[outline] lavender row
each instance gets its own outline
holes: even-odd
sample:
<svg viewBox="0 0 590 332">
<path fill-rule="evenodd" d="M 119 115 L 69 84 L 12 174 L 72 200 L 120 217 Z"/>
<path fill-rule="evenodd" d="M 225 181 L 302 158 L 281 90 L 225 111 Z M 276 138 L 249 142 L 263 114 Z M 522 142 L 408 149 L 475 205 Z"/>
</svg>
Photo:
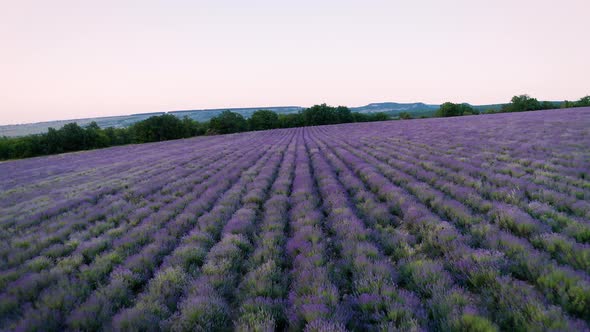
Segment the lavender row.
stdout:
<svg viewBox="0 0 590 332">
<path fill-rule="evenodd" d="M 164 330 L 170 329 L 176 331 L 209 330 L 222 330 L 232 326 L 231 305 L 235 296 L 235 290 L 238 285 L 246 256 L 252 251 L 252 243 L 254 236 L 257 231 L 261 202 L 266 200 L 267 191 L 274 180 L 277 169 L 282 159 L 283 153 L 278 153 L 273 156 L 253 180 L 244 186 L 248 194 L 243 196 L 241 200 L 242 205 L 227 222 L 223 227 L 220 237 L 220 241 L 212 247 L 205 259 L 200 275 L 190 280 L 184 299 L 179 303 L 177 313 L 161 325 Z"/>
<path fill-rule="evenodd" d="M 116 266 L 121 263 L 135 264 L 137 268 L 141 268 L 141 261 L 137 261 L 142 256 L 142 252 L 154 252 L 158 247 L 154 242 L 153 232 L 157 231 L 162 225 L 166 225 L 180 210 L 184 206 L 194 198 L 190 195 L 185 197 L 181 197 L 159 208 L 158 213 L 150 213 L 149 209 L 137 214 L 139 223 L 132 219 L 132 232 L 127 231 L 125 236 L 115 239 L 112 245 L 114 249 L 95 256 L 93 261 L 85 264 L 83 258 L 77 259 L 78 256 L 72 256 L 58 265 L 55 272 L 51 271 L 49 275 L 40 275 L 31 279 L 35 284 L 28 282 L 24 283 L 23 288 L 17 287 L 16 290 L 23 289 L 34 293 L 39 292 L 45 286 L 51 284 L 57 284 L 56 280 L 68 280 L 72 283 L 76 283 L 78 287 L 72 291 L 87 293 L 97 286 L 107 275 L 110 271 L 115 270 Z M 60 293 L 60 288 L 55 287 L 40 295 L 49 298 L 55 293 Z M 207 189 L 207 183 L 215 184 L 218 179 L 213 178 L 195 191 L 200 192 Z M 255 154 L 249 157 L 255 159 L 260 155 Z M 220 172 L 220 179 L 227 175 Z M 77 300 L 83 296 L 78 293 Z M 67 273 L 62 277 L 62 271 Z M 156 204 L 163 204 L 157 200 Z M 124 229 L 117 233 L 122 234 Z M 160 239 L 162 243 L 166 239 Z M 227 166 L 233 167 L 232 163 Z"/>
<path fill-rule="evenodd" d="M 292 329 L 300 329 L 314 327 L 319 330 L 330 327 L 334 330 L 343 330 L 347 312 L 341 312 L 341 296 L 330 272 L 333 267 L 329 259 L 330 239 L 324 228 L 325 217 L 321 208 L 321 199 L 315 185 L 308 154 L 303 142 L 305 131 L 300 129 L 298 133 L 298 144 L 296 148 L 295 166 L 292 189 L 290 200 L 289 223 L 290 235 L 286 244 L 286 250 L 291 268 L 289 293 L 287 297 L 287 318 Z"/>
<path fill-rule="evenodd" d="M 578 327 L 582 323 L 571 320 L 564 316 L 555 308 L 547 307 L 539 294 L 529 288 L 521 286 L 515 290 L 511 285 L 516 282 L 508 278 L 496 276 L 497 265 L 501 266 L 502 256 L 498 258 L 493 251 L 474 252 L 462 243 L 471 242 L 468 238 L 458 241 L 462 237 L 451 227 L 445 227 L 443 222 L 432 216 L 427 209 L 416 209 L 417 206 L 408 195 L 396 188 L 390 186 L 384 191 L 390 194 L 389 199 L 396 201 L 400 210 L 404 212 L 405 222 L 419 223 L 415 226 L 437 229 L 440 234 L 429 240 L 431 247 L 428 252 L 439 252 L 445 256 L 448 262 L 456 266 L 449 269 L 455 273 L 463 273 L 464 277 L 458 276 L 458 279 L 475 278 L 479 275 L 487 277 L 487 281 L 471 289 L 495 300 L 487 305 L 492 311 L 494 320 L 501 325 L 513 326 L 517 319 L 519 326 L 530 328 L 534 326 L 538 328 L 547 328 L 551 326 L 555 328 Z M 502 302 L 504 297 L 510 293 L 516 298 L 526 298 L 527 307 L 520 306 L 518 310 L 514 310 L 518 303 Z M 380 177 L 376 172 L 366 178 L 372 181 Z M 532 322 L 528 316 L 533 308 L 536 316 Z M 375 188 L 384 188 L 382 182 L 374 182 Z M 470 263 L 470 268 L 456 267 L 460 264 Z M 414 281 L 416 276 L 412 274 L 410 280 Z M 432 271 L 436 275 L 440 272 Z M 365 168 L 371 169 L 372 165 Z M 379 168 L 386 171 L 389 169 Z M 361 163 L 357 161 L 357 166 Z M 353 151 L 362 154 L 359 151 Z"/>
<path fill-rule="evenodd" d="M 470 324 L 476 323 L 483 327 L 494 330 L 493 324 L 477 309 L 477 299 L 454 281 L 444 269 L 445 263 L 440 255 L 450 248 L 465 251 L 465 247 L 461 245 L 451 227 L 429 214 L 427 210 L 417 211 L 419 205 L 402 192 L 391 187 L 381 175 L 371 170 L 370 166 L 334 145 L 324 145 L 318 140 L 329 161 L 347 192 L 354 202 L 359 213 L 371 231 L 367 233 L 377 246 L 395 262 L 393 274 L 400 283 L 418 294 L 425 307 L 414 305 L 413 314 L 420 318 L 421 323 L 435 330 L 458 330 L 467 329 Z M 352 172 L 351 165 L 357 169 L 360 179 Z M 437 317 L 429 322 L 427 316 Z M 400 318 L 400 309 L 395 317 Z"/>
<path fill-rule="evenodd" d="M 395 269 L 378 248 L 370 240 L 369 232 L 364 223 L 355 213 L 346 191 L 336 177 L 331 168 L 316 145 L 314 140 L 310 139 L 311 160 L 321 196 L 323 196 L 324 210 L 328 212 L 327 220 L 329 229 L 334 233 L 335 243 L 340 253 L 340 258 L 336 268 L 339 275 L 350 276 L 342 281 L 342 288 L 348 291 L 343 295 L 351 311 L 348 320 L 348 325 L 355 330 L 393 329 L 412 330 L 418 330 L 425 319 L 420 314 L 423 310 L 415 294 L 398 288 L 393 277 L 395 273 Z"/>
<path fill-rule="evenodd" d="M 524 211 L 520 209 L 518 201 L 511 204 L 500 202 L 491 202 L 480 199 L 475 206 L 479 207 L 494 206 L 487 210 L 479 211 L 502 228 L 527 239 L 537 247 L 550 253 L 554 258 L 563 263 L 586 272 L 590 271 L 590 246 L 576 243 L 574 239 L 569 239 L 555 233 L 551 233 L 551 229 L 543 223 L 531 217 Z M 390 164 L 404 169 L 413 174 L 423 181 L 439 188 L 445 188 L 449 183 L 440 178 L 446 178 L 445 173 L 439 172 L 434 173 L 428 170 L 421 170 L 415 167 L 420 161 L 396 153 L 389 160 Z M 451 196 L 464 198 L 469 196 L 469 190 L 456 190 L 459 192 L 450 192 Z M 580 225 L 570 222 L 569 229 L 580 229 Z M 473 196 L 480 197 L 477 190 L 473 190 Z M 377 151 L 389 151 L 386 149 L 371 148 Z M 467 203 L 474 200 L 466 199 Z M 387 153 L 389 158 L 392 153 Z"/>
<path fill-rule="evenodd" d="M 482 188 L 482 181 L 477 177 L 480 173 L 474 166 L 468 165 L 459 165 L 455 162 L 434 156 L 430 160 L 442 166 L 440 167 L 422 162 L 418 164 L 426 170 L 434 172 L 441 176 L 449 177 L 454 183 L 447 183 L 444 192 L 454 192 L 459 195 L 471 197 L 468 202 L 471 207 L 484 213 L 488 211 L 494 204 L 484 197 L 487 197 L 492 200 L 498 200 L 510 204 L 516 204 L 524 211 L 536 218 L 549 225 L 553 231 L 563 233 L 581 243 L 590 243 L 590 223 L 584 221 L 578 218 L 559 211 L 545 203 L 535 200 L 525 203 L 523 194 L 519 195 L 515 195 L 518 191 L 514 189 L 514 184 L 505 178 L 501 180 L 504 183 L 498 183 L 497 177 L 493 178 L 495 183 L 494 189 L 486 189 Z M 452 169 L 456 172 L 449 172 L 448 168 Z M 483 178 L 487 178 L 485 174 L 481 173 Z"/>
<path fill-rule="evenodd" d="M 249 188 L 255 179 L 251 178 L 259 172 L 259 177 L 266 177 L 265 171 L 272 167 L 273 163 L 278 164 L 277 156 L 267 157 L 261 159 L 248 171 L 241 173 L 241 179 L 226 192 L 211 211 L 199 218 L 197 225 L 183 240 L 183 244 L 175 249 L 170 256 L 166 257 L 155 278 L 151 280 L 145 293 L 139 295 L 138 300 L 132 308 L 124 310 L 115 316 L 112 323 L 115 328 L 124 329 L 129 326 L 142 326 L 142 324 L 149 324 L 153 326 L 166 325 L 167 320 L 179 306 L 178 302 L 183 293 L 187 292 L 193 279 L 197 279 L 206 260 L 212 253 L 209 249 L 220 236 L 219 234 L 228 217 L 237 209 L 241 199 L 246 200 L 251 198 L 244 196 L 244 189 Z M 226 223 L 225 230 L 231 225 L 236 225 L 253 215 L 243 208 L 235 212 L 233 217 Z M 169 281 L 170 285 L 162 284 L 163 280 Z M 266 162 L 271 164 L 259 169 Z M 166 295 L 162 298 L 163 291 Z"/>
<path fill-rule="evenodd" d="M 131 204 L 140 205 L 148 201 L 151 194 L 160 191 L 164 193 L 171 191 L 171 187 L 178 191 L 178 186 L 188 182 L 182 178 L 194 172 L 194 167 L 188 168 L 183 167 L 185 163 L 182 163 L 174 167 L 176 177 L 178 179 L 171 183 L 168 179 L 171 170 L 165 168 L 157 178 L 154 174 L 150 175 L 144 174 L 147 177 L 142 181 L 138 181 L 122 195 L 124 200 Z M 201 158 L 198 169 L 205 169 L 212 164 L 217 166 L 217 162 L 222 158 L 224 158 L 224 154 L 218 154 L 208 158 Z M 43 233 L 48 234 L 48 228 L 55 224 L 64 224 L 59 215 L 50 220 L 43 220 Z M 98 199 L 94 205 L 88 203 L 83 205 L 81 213 L 87 213 L 86 208 L 100 207 L 100 204 L 108 204 L 111 202 L 103 202 Z M 102 209 L 94 209 L 90 213 L 102 218 L 104 213 Z M 27 241 L 27 239 L 22 239 L 18 237 L 13 237 L 13 242 L 18 242 Z M 35 237 L 36 228 L 27 233 Z M 86 217 L 83 215 L 74 217 L 81 218 Z M 175 170 L 180 168 L 180 172 Z"/>
<path fill-rule="evenodd" d="M 264 212 L 260 227 L 260 232 L 255 241 L 255 248 L 245 265 L 244 277 L 239 284 L 233 313 L 236 329 L 246 331 L 250 330 L 265 331 L 285 329 L 288 325 L 285 302 L 287 291 L 286 269 L 287 265 L 285 248 L 288 223 L 289 195 L 291 190 L 295 165 L 295 151 L 298 142 L 295 138 L 287 148 L 281 164 L 267 200 L 259 202 L 263 207 Z"/>
<path fill-rule="evenodd" d="M 180 242 L 179 238 L 202 220 L 199 216 L 208 211 L 212 211 L 217 206 L 216 201 L 222 192 L 236 186 L 235 181 L 244 176 L 243 171 L 256 160 L 260 163 L 266 161 L 267 157 L 260 158 L 260 153 L 256 153 L 245 158 L 241 158 L 243 163 L 241 167 L 234 167 L 231 171 L 219 174 L 215 177 L 211 178 L 209 182 L 211 186 L 195 190 L 198 193 L 203 193 L 200 198 L 191 199 L 190 209 L 183 214 L 188 216 L 190 223 L 184 225 L 179 232 L 166 234 L 170 226 L 159 231 L 170 242 L 168 246 L 162 241 L 153 244 L 137 255 L 137 259 L 129 260 L 129 264 L 120 267 L 111 274 L 109 283 L 101 290 L 96 291 L 74 311 L 68 317 L 68 327 L 76 329 L 97 329 L 108 325 L 111 318 L 119 310 L 132 304 L 137 290 L 142 288 L 153 276 L 160 263 L 166 261 L 169 254 L 174 252 Z M 121 271 L 126 275 L 122 279 L 117 272 Z M 141 260 L 145 264 L 134 264 Z"/>
<path fill-rule="evenodd" d="M 43 263 L 42 268 L 47 268 L 61 256 L 59 254 L 68 254 L 75 249 L 74 256 L 77 252 L 83 255 L 85 260 L 87 261 L 108 247 L 111 242 L 121 234 L 127 232 L 129 228 L 134 226 L 146 217 L 153 211 L 159 209 L 161 204 L 165 202 L 161 194 L 153 195 L 161 186 L 151 189 L 147 197 L 143 197 L 142 202 L 149 202 L 153 204 L 141 207 L 141 205 L 123 204 L 125 208 L 121 210 L 121 204 L 112 206 L 113 211 L 118 210 L 116 214 L 107 219 L 109 221 L 98 226 L 98 234 L 91 229 L 89 233 L 96 236 L 105 231 L 109 230 L 109 232 L 103 236 L 97 237 L 90 239 L 86 242 L 79 242 L 80 237 L 68 240 L 61 240 L 62 243 L 57 243 L 48 249 L 54 249 L 54 254 L 48 258 L 40 257 L 31 260 L 31 264 L 35 267 L 36 270 L 40 270 L 39 263 Z M 189 178 L 180 179 L 172 183 L 166 184 L 166 187 L 174 186 L 176 189 L 174 196 L 169 195 L 170 199 L 176 196 L 182 196 L 182 190 L 189 192 L 194 184 L 197 184 L 219 171 L 227 165 L 231 165 L 230 160 L 233 158 L 229 158 L 222 163 L 216 164 L 216 168 L 210 168 L 207 172 L 194 173 L 197 177 L 189 182 Z M 94 220 L 95 217 L 91 217 L 87 221 L 81 220 L 72 223 L 70 230 L 81 228 Z M 101 209 L 99 204 L 94 210 L 101 214 L 106 214 L 105 219 L 108 215 L 108 209 Z M 16 271 L 10 271 L 9 277 L 13 279 L 19 275 Z M 115 223 L 112 228 L 106 228 L 110 223 Z M 60 239 L 60 236 L 53 236 L 54 241 Z M 125 220 L 118 221 L 118 219 L 128 215 Z M 216 162 L 219 158 L 210 161 Z M 57 235 L 68 234 L 63 232 Z M 144 190 L 144 195 L 148 193 Z M 136 209 L 132 213 L 131 209 Z M 41 246 L 38 243 L 36 247 Z"/>
<path fill-rule="evenodd" d="M 200 153 L 208 154 L 212 152 L 224 151 L 230 142 L 222 142 L 200 149 L 196 149 L 190 145 L 186 144 L 174 150 L 161 149 L 156 153 L 148 154 L 144 153 L 129 161 L 122 158 L 113 158 L 107 157 L 99 163 L 99 168 L 94 167 L 78 172 L 79 176 L 74 178 L 82 182 L 81 186 L 85 188 L 87 192 L 91 188 L 84 187 L 84 183 L 88 181 L 87 173 L 91 170 L 97 180 L 97 186 L 105 188 L 105 178 L 112 178 L 118 188 L 130 185 L 135 187 L 140 183 L 151 177 L 191 163 L 199 158 Z M 72 207 L 78 202 L 84 202 L 84 198 L 74 200 L 67 198 L 59 201 L 49 210 L 27 219 L 42 219 Z M 51 190 L 52 199 L 55 200 L 56 194 L 54 189 L 56 183 L 62 183 L 62 175 L 55 178 L 43 181 L 49 185 L 40 188 L 40 183 L 34 184 L 33 189 L 30 193 L 37 196 L 44 197 L 42 188 L 46 190 Z M 245 136 L 234 141 L 239 145 L 244 144 L 248 146 L 266 138 Z M 66 182 L 59 190 L 64 192 L 73 191 Z M 28 216 L 22 214 L 22 208 L 17 220 Z M 179 155 L 171 158 L 171 151 L 175 151 Z M 145 161 L 155 167 L 145 168 Z M 20 202 L 27 201 L 21 197 L 16 197 Z M 116 183 L 120 177 L 125 183 Z M 94 200 L 97 193 L 87 199 Z M 111 164 L 116 165 L 116 169 L 110 168 Z"/>
<path fill-rule="evenodd" d="M 483 194 L 497 200 L 502 200 L 509 203 L 525 200 L 533 200 L 550 204 L 554 214 L 572 214 L 578 217 L 582 217 L 589 218 L 586 214 L 590 212 L 590 205 L 583 199 L 590 194 L 580 190 L 568 189 L 568 191 L 573 193 L 565 194 L 535 183 L 535 179 L 524 175 L 517 175 L 512 172 L 505 173 L 497 164 L 492 167 L 481 167 L 482 162 L 466 161 L 456 161 L 456 158 L 452 158 L 441 156 L 436 152 L 429 149 L 427 153 L 431 154 L 430 160 L 447 166 L 452 170 L 469 180 L 469 177 L 474 177 L 482 180 L 483 186 L 477 188 L 483 190 Z M 405 149 L 398 147 L 397 150 L 406 150 L 409 155 L 418 155 L 417 149 L 413 145 L 411 148 Z M 430 164 L 426 167 L 436 167 Z"/>
<path fill-rule="evenodd" d="M 424 183 L 418 186 L 413 186 L 415 179 L 391 168 L 383 166 L 383 162 L 378 161 L 369 156 L 364 156 L 377 166 L 395 183 L 405 188 L 439 214 L 444 217 L 448 217 L 450 213 L 454 214 L 450 219 L 470 234 L 475 239 L 471 242 L 486 249 L 498 250 L 504 253 L 509 259 L 509 272 L 518 277 L 531 281 L 540 288 L 550 300 L 560 305 L 566 310 L 582 318 L 587 318 L 586 307 L 584 298 L 588 292 L 586 277 L 551 263 L 548 258 L 538 253 L 529 245 L 525 244 L 516 237 L 500 230 L 494 225 L 490 224 L 478 225 L 478 219 L 473 217 L 461 204 L 450 199 L 437 200 L 424 195 L 428 186 Z M 557 292 L 558 296 L 554 295 L 553 291 Z M 578 299 L 582 299 L 581 304 Z"/>
<path fill-rule="evenodd" d="M 157 160 L 157 164 L 153 164 L 151 168 L 147 168 L 141 165 L 142 160 L 139 160 L 140 164 L 131 165 L 129 161 L 121 162 L 113 162 L 117 167 L 115 170 L 108 166 L 101 167 L 99 174 L 94 175 L 96 186 L 103 188 L 102 191 L 108 190 L 109 186 L 109 182 L 113 182 L 119 190 L 130 184 L 134 187 L 136 187 L 146 180 L 158 175 L 165 174 L 172 169 L 190 165 L 194 160 L 198 160 L 199 156 L 193 153 L 198 152 L 219 151 L 225 144 L 219 144 L 210 147 L 208 150 L 195 151 L 189 146 L 180 151 L 182 158 L 178 158 L 171 160 L 163 156 Z M 23 215 L 22 209 L 15 205 L 16 211 L 19 211 L 19 218 L 28 217 L 27 223 L 37 220 L 43 220 L 67 209 L 70 209 L 80 203 L 87 201 L 94 201 L 100 197 L 100 192 L 91 194 L 91 196 L 78 198 L 74 200 L 66 198 L 58 201 L 49 210 L 45 210 L 32 216 Z M 87 184 L 90 180 L 87 175 L 88 171 L 92 171 L 97 172 L 95 167 L 79 172 L 82 176 L 75 177 L 79 186 L 85 189 L 82 193 L 97 191 L 92 188 L 89 188 Z M 40 184 L 36 183 L 30 193 L 36 197 L 44 197 L 44 191 L 40 190 Z M 43 181 L 50 184 L 63 183 L 63 176 L 53 179 Z M 51 195 L 54 202 L 56 196 L 63 196 L 53 190 L 54 186 L 46 186 L 45 190 L 51 190 Z M 70 185 L 66 182 L 60 191 L 73 191 Z M 17 199 L 24 204 L 28 203 L 25 198 L 17 196 L 15 199 Z M 238 141 L 237 143 L 252 143 L 246 141 L 242 142 Z M 105 182 L 105 177 L 111 180 Z M 123 179 L 125 183 L 118 183 Z M 22 228 L 21 222 L 17 225 Z"/>
</svg>

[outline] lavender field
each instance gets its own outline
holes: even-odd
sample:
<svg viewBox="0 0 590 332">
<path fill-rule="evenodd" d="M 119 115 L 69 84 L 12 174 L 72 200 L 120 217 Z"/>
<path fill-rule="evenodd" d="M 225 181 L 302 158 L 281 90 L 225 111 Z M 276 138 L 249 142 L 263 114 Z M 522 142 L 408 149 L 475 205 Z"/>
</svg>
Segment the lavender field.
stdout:
<svg viewBox="0 0 590 332">
<path fill-rule="evenodd" d="M 215 330 L 270 331 L 277 330 L 338 331 L 350 330 L 471 331 L 589 330 L 590 322 L 590 108 L 447 118 L 324 126 L 255 132 L 137 145 L 0 163 L 0 330 L 210 331 Z"/>
</svg>

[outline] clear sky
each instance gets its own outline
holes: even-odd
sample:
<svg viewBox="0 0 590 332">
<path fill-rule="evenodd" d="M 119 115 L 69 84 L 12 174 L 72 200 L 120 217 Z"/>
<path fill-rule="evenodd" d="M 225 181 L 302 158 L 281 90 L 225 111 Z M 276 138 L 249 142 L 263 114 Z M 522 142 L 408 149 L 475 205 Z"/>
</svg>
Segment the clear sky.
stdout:
<svg viewBox="0 0 590 332">
<path fill-rule="evenodd" d="M 307 106 L 318 103 L 354 106 L 383 101 L 440 103 L 446 101 L 480 104 L 506 102 L 512 95 L 525 93 L 542 100 L 577 99 L 590 93 L 590 0 L 391 0 L 387 1 L 307 0 L 258 0 L 128 1 L 0 0 L 0 124 L 187 109 L 284 105 Z"/>
</svg>

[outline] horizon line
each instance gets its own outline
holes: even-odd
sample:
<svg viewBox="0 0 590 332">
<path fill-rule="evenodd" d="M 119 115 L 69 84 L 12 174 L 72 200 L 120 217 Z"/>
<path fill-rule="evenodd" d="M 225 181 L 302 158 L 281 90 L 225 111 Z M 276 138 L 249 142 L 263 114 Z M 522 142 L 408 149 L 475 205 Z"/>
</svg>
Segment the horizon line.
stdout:
<svg viewBox="0 0 590 332">
<path fill-rule="evenodd" d="M 56 119 L 50 120 L 45 120 L 34 122 L 6 123 L 0 124 L 0 127 L 5 126 L 14 126 L 36 124 L 54 122 L 87 120 L 101 118 L 109 118 L 135 116 L 150 114 L 165 114 L 179 112 L 215 111 L 232 110 L 249 110 L 254 109 L 263 110 L 271 108 L 299 108 L 304 109 L 314 105 L 327 104 L 329 103 L 321 102 L 309 106 L 291 105 L 261 106 L 228 107 L 204 108 L 199 108 L 189 109 L 191 108 L 162 111 L 156 111 L 137 113 L 89 116 L 77 118 Z M 408 102 L 384 101 L 379 102 L 372 102 L 362 105 L 355 106 L 341 105 L 334 105 L 337 106 L 344 106 L 350 108 L 358 108 L 376 104 L 392 103 L 395 104 L 423 104 L 427 106 L 439 106 L 445 103 L 428 103 L 420 101 Z M 476 104 L 464 102 L 463 104 L 468 104 L 472 106 L 477 106 L 498 105 L 507 104 L 511 102 Z M 562 100 L 540 100 L 538 101 L 561 102 L 567 101 L 566 99 Z"/>
</svg>

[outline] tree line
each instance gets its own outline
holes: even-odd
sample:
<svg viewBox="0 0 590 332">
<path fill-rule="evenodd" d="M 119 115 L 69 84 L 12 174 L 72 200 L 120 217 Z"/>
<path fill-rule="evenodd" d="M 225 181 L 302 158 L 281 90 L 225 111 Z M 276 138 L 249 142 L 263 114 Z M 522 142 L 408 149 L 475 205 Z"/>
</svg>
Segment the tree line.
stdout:
<svg viewBox="0 0 590 332">
<path fill-rule="evenodd" d="M 342 106 L 333 107 L 325 104 L 321 104 L 304 109 L 296 113 L 282 114 L 267 110 L 258 110 L 247 119 L 237 112 L 225 111 L 206 122 L 199 122 L 186 117 L 181 119 L 171 114 L 158 115 L 135 123 L 127 128 L 100 128 L 95 121 L 83 127 L 74 122 L 65 125 L 59 129 L 49 128 L 47 133 L 29 135 L 20 137 L 0 137 L 0 160 L 15 159 L 108 147 L 128 144 L 154 142 L 205 135 L 226 134 L 257 130 L 262 130 L 320 125 L 392 120 L 386 113 L 364 113 L 352 112 L 348 107 Z M 590 95 L 575 101 L 568 101 L 558 104 L 538 100 L 527 95 L 519 95 L 512 98 L 510 103 L 504 105 L 498 110 L 487 110 L 482 113 L 515 112 L 560 108 L 582 107 L 590 106 Z M 444 102 L 435 113 L 434 117 L 448 117 L 481 114 L 478 110 L 466 103 Z M 399 119 L 411 119 L 413 115 L 405 111 L 398 115 Z"/>
<path fill-rule="evenodd" d="M 20 137 L 0 137 L 0 160 L 14 159 L 101 148 L 120 145 L 161 141 L 205 135 L 225 134 L 258 130 L 356 122 L 382 121 L 391 119 L 386 114 L 382 113 L 363 114 L 355 112 L 351 112 L 349 108 L 344 106 L 333 107 L 323 104 L 307 108 L 297 113 L 287 114 L 280 114 L 267 110 L 259 110 L 253 113 L 249 119 L 244 118 L 241 114 L 229 111 L 225 111 L 206 122 L 199 122 L 186 117 L 181 119 L 171 114 L 153 116 L 145 120 L 137 122 L 127 128 L 100 128 L 95 121 L 83 127 L 74 122 L 65 125 L 59 129 L 49 128 L 46 133 L 29 135 Z"/>
<path fill-rule="evenodd" d="M 590 95 L 582 98 L 577 101 L 567 101 L 567 100 L 563 103 L 562 107 L 565 108 L 582 107 L 586 107 L 590 106 Z"/>
<path fill-rule="evenodd" d="M 502 105 L 499 110 L 489 109 L 482 112 L 485 114 L 497 113 L 518 112 L 543 110 L 563 108 L 584 107 L 590 106 L 590 96 L 586 96 L 576 101 L 567 101 L 557 103 L 546 101 L 541 102 L 534 98 L 526 94 L 522 95 L 513 96 L 510 103 Z M 434 117 L 448 117 L 468 115 L 475 115 L 483 113 L 466 103 L 458 103 L 444 102 L 435 113 Z"/>
</svg>

